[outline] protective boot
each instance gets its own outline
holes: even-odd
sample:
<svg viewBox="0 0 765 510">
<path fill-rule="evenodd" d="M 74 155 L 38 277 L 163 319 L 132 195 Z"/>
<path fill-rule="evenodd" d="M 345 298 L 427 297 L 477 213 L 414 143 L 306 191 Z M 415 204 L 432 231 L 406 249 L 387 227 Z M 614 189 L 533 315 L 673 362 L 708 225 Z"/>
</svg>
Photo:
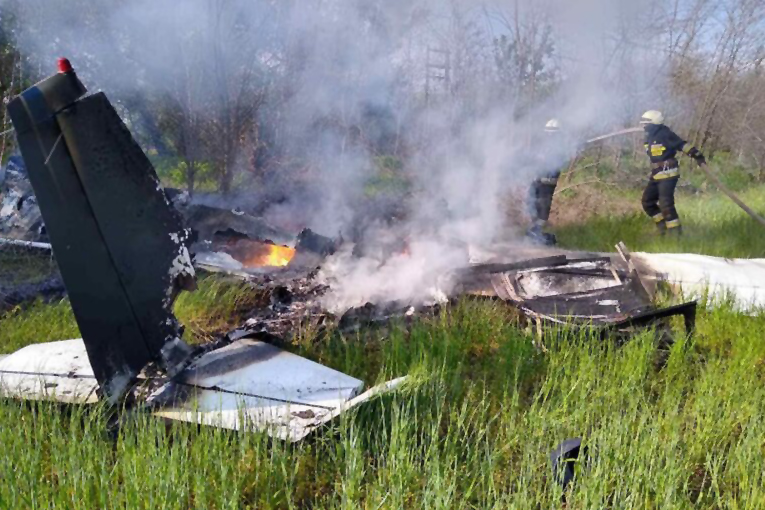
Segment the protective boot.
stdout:
<svg viewBox="0 0 765 510">
<path fill-rule="evenodd" d="M 668 235 L 674 237 L 678 237 L 682 236 L 682 227 L 678 218 L 674 220 L 666 221 L 666 230 Z"/>
</svg>

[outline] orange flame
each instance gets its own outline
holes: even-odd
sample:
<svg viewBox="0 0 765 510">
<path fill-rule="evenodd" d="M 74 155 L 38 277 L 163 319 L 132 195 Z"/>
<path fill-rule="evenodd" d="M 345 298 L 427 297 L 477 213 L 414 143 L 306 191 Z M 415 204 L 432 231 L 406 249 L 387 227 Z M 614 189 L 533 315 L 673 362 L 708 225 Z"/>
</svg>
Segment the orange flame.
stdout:
<svg viewBox="0 0 765 510">
<path fill-rule="evenodd" d="M 295 249 L 284 246 L 275 245 L 251 240 L 239 240 L 226 247 L 223 251 L 229 253 L 232 257 L 240 262 L 246 267 L 250 268 L 261 267 L 283 267 L 287 266 L 295 255 Z"/>
<path fill-rule="evenodd" d="M 294 256 L 295 250 L 288 247 L 266 244 L 262 244 L 260 248 L 245 258 L 242 262 L 247 267 L 282 267 L 287 266 Z"/>
<path fill-rule="evenodd" d="M 291 248 L 282 246 L 271 245 L 262 265 L 266 266 L 281 267 L 287 266 L 294 256 L 295 254 L 295 250 Z"/>
</svg>

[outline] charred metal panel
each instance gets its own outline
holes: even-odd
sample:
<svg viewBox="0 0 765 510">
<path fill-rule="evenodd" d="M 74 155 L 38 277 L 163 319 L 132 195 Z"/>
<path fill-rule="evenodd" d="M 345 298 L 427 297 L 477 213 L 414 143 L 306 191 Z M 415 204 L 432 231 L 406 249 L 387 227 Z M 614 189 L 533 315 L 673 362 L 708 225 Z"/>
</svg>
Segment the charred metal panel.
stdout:
<svg viewBox="0 0 765 510">
<path fill-rule="evenodd" d="M 554 266 L 542 267 L 529 265 L 527 269 L 509 271 L 504 268 L 490 277 L 498 297 L 512 303 L 528 317 L 549 325 L 558 324 L 568 324 L 598 328 L 605 332 L 628 332 L 634 327 L 646 327 L 663 325 L 664 319 L 677 315 L 684 315 L 687 333 L 692 333 L 695 316 L 695 302 L 664 309 L 655 308 L 637 276 L 620 271 L 606 258 L 568 260 L 562 264 L 558 260 Z"/>
<path fill-rule="evenodd" d="M 684 324 L 687 334 L 693 334 L 696 326 L 696 319 L 698 303 L 694 301 L 658 310 L 652 310 L 634 315 L 618 323 L 608 326 L 613 330 L 618 330 L 630 327 L 652 326 L 662 320 L 670 317 L 682 315 L 684 320 Z"/>
<path fill-rule="evenodd" d="M 568 489 L 569 485 L 574 481 L 576 475 L 576 471 L 575 467 L 581 454 L 585 461 L 587 460 L 588 451 L 587 447 L 582 447 L 582 438 L 572 438 L 564 441 L 556 447 L 550 454 L 550 458 L 552 463 L 553 479 L 560 485 L 564 492 Z"/>
<path fill-rule="evenodd" d="M 103 395 L 113 402 L 123 395 L 138 373 L 152 360 L 161 360 L 171 372 L 182 365 L 188 353 L 170 309 L 178 285 L 190 285 L 193 275 L 185 243 L 185 231 L 159 188 L 154 171 L 103 94 L 75 102 L 85 91 L 73 73 L 69 71 L 54 76 L 27 90 L 9 104 L 8 108 L 27 169 L 94 373 Z"/>
<path fill-rule="evenodd" d="M 129 383 L 151 358 L 148 348 L 140 340 L 141 332 L 110 256 L 67 148 L 59 143 L 61 132 L 54 117 L 44 116 L 36 122 L 34 110 L 40 108 L 41 95 L 25 94 L 8 104 L 8 111 L 16 130 L 17 137 L 38 202 L 61 274 L 67 289 L 79 328 L 86 341 L 87 351 L 96 377 L 107 396 L 122 395 Z"/>
<path fill-rule="evenodd" d="M 513 271 L 517 271 L 562 266 L 570 262 L 565 255 L 556 255 L 554 256 L 509 263 L 489 263 L 473 265 L 460 271 L 461 277 L 469 277 L 474 275 L 487 274 L 493 274 Z"/>
<path fill-rule="evenodd" d="M 142 339 L 155 358 L 165 346 L 181 336 L 180 326 L 172 315 L 171 305 L 179 289 L 193 287 L 194 274 L 186 246 L 190 233 L 184 228 L 180 215 L 169 203 L 161 189 L 153 167 L 102 92 L 79 101 L 75 107 L 61 112 L 58 121 L 93 212 L 142 333 Z M 177 364 L 180 360 L 170 360 L 170 365 Z"/>
<path fill-rule="evenodd" d="M 212 241 L 223 238 L 247 238 L 260 241 L 269 241 L 275 244 L 286 245 L 293 243 L 294 237 L 271 226 L 261 219 L 252 216 L 244 212 L 213 207 L 201 204 L 191 204 L 187 205 L 179 205 L 187 224 L 195 230 L 200 241 Z"/>
</svg>

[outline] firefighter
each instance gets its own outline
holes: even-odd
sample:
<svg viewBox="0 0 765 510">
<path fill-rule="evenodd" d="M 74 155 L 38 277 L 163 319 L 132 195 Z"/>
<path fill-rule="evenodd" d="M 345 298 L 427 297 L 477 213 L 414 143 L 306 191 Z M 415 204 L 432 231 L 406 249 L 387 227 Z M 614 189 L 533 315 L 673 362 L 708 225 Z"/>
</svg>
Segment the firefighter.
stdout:
<svg viewBox="0 0 765 510">
<path fill-rule="evenodd" d="M 651 165 L 651 176 L 642 196 L 642 206 L 647 215 L 652 218 L 661 234 L 670 233 L 679 236 L 682 232 L 680 220 L 675 206 L 674 194 L 679 178 L 679 165 L 676 156 L 679 150 L 692 158 L 700 165 L 705 164 L 705 158 L 699 150 L 682 139 L 664 124 L 664 116 L 660 111 L 651 110 L 643 114 L 641 121 L 646 133 L 645 146 Z"/>
<path fill-rule="evenodd" d="M 529 193 L 529 206 L 532 224 L 527 233 L 527 237 L 538 243 L 546 245 L 556 245 L 555 235 L 544 231 L 548 221 L 552 205 L 553 197 L 561 171 L 560 165 L 556 162 L 550 162 L 548 157 L 542 161 L 544 173 L 533 181 Z M 544 130 L 549 137 L 555 137 L 550 141 L 559 145 L 563 143 L 560 138 L 561 125 L 559 119 L 551 119 L 546 124 Z"/>
</svg>

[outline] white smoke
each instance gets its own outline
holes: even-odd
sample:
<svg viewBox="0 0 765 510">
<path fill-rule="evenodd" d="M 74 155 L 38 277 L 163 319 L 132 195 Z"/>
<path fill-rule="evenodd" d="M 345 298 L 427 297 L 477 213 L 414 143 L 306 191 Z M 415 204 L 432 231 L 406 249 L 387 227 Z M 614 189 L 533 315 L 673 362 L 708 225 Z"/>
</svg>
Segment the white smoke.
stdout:
<svg viewBox="0 0 765 510">
<path fill-rule="evenodd" d="M 389 300 L 425 300 L 439 295 L 439 276 L 467 263 L 468 246 L 487 246 L 506 234 L 505 205 L 512 193 L 522 197 L 534 177 L 567 165 L 587 134 L 616 124 L 623 125 L 643 106 L 639 99 L 662 85 L 661 77 L 642 64 L 645 57 L 628 42 L 640 36 L 644 18 L 650 21 L 652 0 L 620 0 L 487 2 L 476 0 L 363 0 L 355 3 L 341 0 L 184 0 L 102 0 L 98 2 L 43 0 L 0 0 L 0 11 L 14 9 L 22 20 L 17 40 L 42 76 L 57 55 L 68 55 L 90 88 L 102 88 L 129 111 L 134 93 L 150 96 L 181 91 L 192 107 L 237 92 L 225 78 L 250 71 L 266 93 L 265 105 L 278 105 L 280 114 L 266 118 L 285 152 L 302 152 L 309 161 L 303 177 L 309 185 L 267 213 L 274 217 L 291 217 L 325 235 L 347 232 L 369 204 L 365 189 L 377 158 L 368 144 L 358 143 L 348 126 L 362 125 L 367 112 L 386 112 L 406 147 L 405 170 L 413 183 L 406 221 L 366 232 L 363 239 L 370 244 L 390 234 L 407 240 L 408 248 L 359 258 L 344 250 L 326 265 L 323 276 L 332 282 L 331 303 L 337 308 Z M 537 61 L 556 74 L 553 91 L 525 85 L 535 96 L 532 102 L 497 69 L 495 40 L 505 36 L 524 57 L 546 49 L 533 47 L 549 25 L 553 48 Z M 449 80 L 436 80 L 425 66 L 429 47 L 449 51 Z M 560 117 L 567 135 L 555 138 L 542 136 L 543 125 L 550 117 Z M 633 78 L 624 79 L 626 68 Z"/>
</svg>

